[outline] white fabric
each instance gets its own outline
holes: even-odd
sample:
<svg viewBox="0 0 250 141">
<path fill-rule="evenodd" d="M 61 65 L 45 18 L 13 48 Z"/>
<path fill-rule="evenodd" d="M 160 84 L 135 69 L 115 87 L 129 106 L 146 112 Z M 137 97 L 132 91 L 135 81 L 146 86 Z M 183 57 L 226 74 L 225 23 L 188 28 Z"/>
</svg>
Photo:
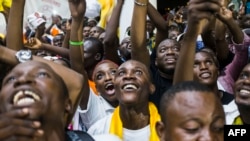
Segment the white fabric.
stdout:
<svg viewBox="0 0 250 141">
<path fill-rule="evenodd" d="M 217 81 L 217 85 L 219 90 L 225 91 L 224 87 L 222 86 L 218 80 Z"/>
<path fill-rule="evenodd" d="M 88 130 L 87 132 L 92 135 L 107 134 L 109 133 L 110 126 L 111 122 L 112 114 L 111 114 L 107 116 L 94 123 Z"/>
<path fill-rule="evenodd" d="M 119 137 L 112 134 L 101 134 L 103 135 L 98 135 L 92 136 L 95 140 L 96 141 L 122 141 Z"/>
<path fill-rule="evenodd" d="M 234 120 L 239 114 L 239 112 L 236 104 L 234 100 L 232 100 L 229 104 L 225 105 L 223 105 L 224 110 L 226 118 L 226 125 L 232 125 Z"/>
<path fill-rule="evenodd" d="M 123 128 L 123 141 L 149 141 L 150 135 L 150 127 L 149 125 L 141 129 L 135 130 L 131 130 Z M 111 122 L 112 114 L 98 121 L 89 128 L 88 133 L 93 136 L 95 136 L 101 134 L 108 134 L 109 132 Z"/>
<path fill-rule="evenodd" d="M 149 125 L 141 129 L 137 130 L 131 130 L 123 128 L 123 140 L 126 141 L 149 141 L 150 135 L 150 127 Z"/>
<path fill-rule="evenodd" d="M 112 114 L 114 110 L 114 107 L 107 102 L 103 97 L 99 96 L 97 96 L 90 88 L 90 93 L 88 102 L 87 109 L 83 110 L 82 111 L 79 105 L 74 119 L 73 129 L 76 130 L 81 130 L 79 123 L 79 120 L 83 121 L 81 122 L 86 126 L 87 130 L 92 124 L 106 116 Z M 80 115 L 80 119 L 79 117 Z"/>
</svg>

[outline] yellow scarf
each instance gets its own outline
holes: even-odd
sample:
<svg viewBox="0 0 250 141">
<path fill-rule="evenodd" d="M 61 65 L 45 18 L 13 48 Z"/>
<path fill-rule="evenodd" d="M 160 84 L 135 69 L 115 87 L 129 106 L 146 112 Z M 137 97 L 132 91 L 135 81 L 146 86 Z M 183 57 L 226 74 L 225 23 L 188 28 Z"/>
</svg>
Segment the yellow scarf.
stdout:
<svg viewBox="0 0 250 141">
<path fill-rule="evenodd" d="M 243 122 L 240 116 L 237 116 L 234 120 L 233 125 L 243 125 Z"/>
<path fill-rule="evenodd" d="M 156 132 L 155 125 L 157 121 L 160 121 L 160 115 L 159 115 L 157 110 L 154 104 L 150 102 L 149 101 L 149 105 L 150 121 L 150 133 L 151 133 L 150 137 L 150 141 L 159 141 L 159 139 Z M 122 134 L 123 127 L 119 114 L 119 105 L 114 111 L 114 112 L 112 116 L 110 128 L 109 132 L 112 134 L 114 134 L 118 136 L 122 139 L 123 139 L 123 132 Z"/>
</svg>

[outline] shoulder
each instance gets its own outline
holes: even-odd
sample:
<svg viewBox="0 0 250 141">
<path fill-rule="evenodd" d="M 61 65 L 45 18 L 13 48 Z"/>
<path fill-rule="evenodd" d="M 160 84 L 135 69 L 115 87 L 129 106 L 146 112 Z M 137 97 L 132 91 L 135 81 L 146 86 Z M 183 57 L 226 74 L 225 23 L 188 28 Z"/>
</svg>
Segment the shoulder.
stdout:
<svg viewBox="0 0 250 141">
<path fill-rule="evenodd" d="M 106 116 L 103 118 L 94 123 L 88 130 L 88 133 L 92 135 L 105 134 L 109 132 L 110 125 L 112 116 L 114 114 L 109 114 L 111 115 Z"/>
</svg>

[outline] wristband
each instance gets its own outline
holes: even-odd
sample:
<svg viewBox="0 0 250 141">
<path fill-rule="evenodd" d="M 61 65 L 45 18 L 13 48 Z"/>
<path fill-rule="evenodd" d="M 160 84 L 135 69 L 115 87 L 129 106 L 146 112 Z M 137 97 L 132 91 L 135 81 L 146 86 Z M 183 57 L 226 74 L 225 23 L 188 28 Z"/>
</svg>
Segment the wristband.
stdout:
<svg viewBox="0 0 250 141">
<path fill-rule="evenodd" d="M 75 41 L 69 41 L 69 44 L 73 46 L 78 46 L 83 45 L 83 41 L 73 42 Z"/>
</svg>

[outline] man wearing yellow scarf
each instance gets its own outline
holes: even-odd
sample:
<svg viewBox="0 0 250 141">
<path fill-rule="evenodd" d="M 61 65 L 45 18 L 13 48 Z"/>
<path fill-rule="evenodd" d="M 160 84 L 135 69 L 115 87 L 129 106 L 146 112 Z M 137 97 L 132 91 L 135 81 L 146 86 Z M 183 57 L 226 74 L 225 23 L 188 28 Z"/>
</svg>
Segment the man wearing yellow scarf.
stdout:
<svg viewBox="0 0 250 141">
<path fill-rule="evenodd" d="M 148 69 L 145 65 L 140 62 L 133 60 L 129 60 L 122 64 L 118 69 L 116 74 L 115 83 L 115 90 L 120 104 L 115 110 L 113 114 L 102 119 L 89 128 L 88 133 L 93 135 L 102 134 L 108 133 L 113 134 L 119 137 L 124 141 L 160 141 L 156 133 L 155 126 L 156 122 L 160 121 L 160 117 L 156 108 L 154 104 L 148 101 L 149 94 L 151 94 L 154 92 L 155 88 L 150 79 L 150 75 Z"/>
</svg>

